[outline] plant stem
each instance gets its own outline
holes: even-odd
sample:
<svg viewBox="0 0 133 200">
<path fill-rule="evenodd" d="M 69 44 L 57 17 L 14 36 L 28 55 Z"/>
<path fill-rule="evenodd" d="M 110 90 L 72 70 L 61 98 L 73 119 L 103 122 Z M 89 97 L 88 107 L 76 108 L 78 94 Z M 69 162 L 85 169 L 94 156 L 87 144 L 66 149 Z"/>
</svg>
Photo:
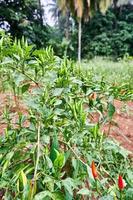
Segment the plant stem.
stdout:
<svg viewBox="0 0 133 200">
<path fill-rule="evenodd" d="M 98 181 L 99 180 L 95 179 L 96 186 L 96 190 L 99 195 L 101 196 L 102 195 L 98 187 Z"/>
<path fill-rule="evenodd" d="M 120 189 L 120 200 L 123 200 L 122 195 L 122 191 Z"/>
<path fill-rule="evenodd" d="M 34 174 L 34 178 L 36 178 L 36 177 L 38 166 L 40 155 L 40 120 L 38 123 L 38 129 L 37 138 L 38 136 L 37 141 L 37 157 L 35 169 Z"/>
<path fill-rule="evenodd" d="M 109 136 L 111 128 L 111 121 L 109 121 L 109 125 L 108 129 L 107 136 Z"/>
<path fill-rule="evenodd" d="M 115 185 L 116 183 L 114 179 L 106 169 L 102 166 L 102 170 L 109 176 L 114 183 Z M 109 168 L 109 167 L 108 166 L 108 168 Z M 110 186 L 111 186 L 111 185 L 110 184 Z"/>
<path fill-rule="evenodd" d="M 40 122 L 39 120 L 38 124 L 37 139 L 37 155 L 35 169 L 33 179 L 33 183 L 31 191 L 31 195 L 30 199 L 32 200 L 34 195 L 34 190 L 36 182 L 37 174 L 38 167 L 39 163 L 40 153 L 40 125 L 41 127 Z"/>
<path fill-rule="evenodd" d="M 69 144 L 63 141 L 59 140 L 59 142 L 60 142 L 68 146 L 68 147 L 79 161 L 84 165 L 87 167 L 89 166 L 83 161 L 81 159 L 74 150 Z"/>
<path fill-rule="evenodd" d="M 15 67 L 11 66 L 11 68 L 17 71 L 25 76 L 33 82 L 39 87 L 40 87 L 38 83 L 39 82 L 37 82 L 27 74 L 24 72 L 23 72 Z"/>
</svg>

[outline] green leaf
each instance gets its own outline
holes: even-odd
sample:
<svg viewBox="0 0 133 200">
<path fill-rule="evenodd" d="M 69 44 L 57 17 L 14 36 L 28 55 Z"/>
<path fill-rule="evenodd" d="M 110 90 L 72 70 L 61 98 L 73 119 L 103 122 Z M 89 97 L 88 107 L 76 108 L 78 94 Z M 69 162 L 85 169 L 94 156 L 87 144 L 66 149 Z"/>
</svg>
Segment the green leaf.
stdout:
<svg viewBox="0 0 133 200">
<path fill-rule="evenodd" d="M 65 88 L 55 88 L 53 92 L 53 96 L 60 96 L 64 89 Z"/>
<path fill-rule="evenodd" d="M 127 175 L 128 181 L 132 182 L 130 183 L 132 186 L 133 182 L 133 170 L 132 169 L 128 169 L 127 171 Z"/>
<path fill-rule="evenodd" d="M 64 153 L 58 153 L 57 151 L 57 156 L 54 162 L 54 165 L 55 169 L 59 170 L 62 169 L 63 165 L 64 167 L 65 162 L 65 158 Z"/>
<path fill-rule="evenodd" d="M 53 197 L 51 192 L 47 191 L 42 191 L 44 192 L 41 192 L 36 195 L 35 196 L 34 200 L 45 200 L 47 196 L 48 197 L 52 198 Z"/>
<path fill-rule="evenodd" d="M 5 161 L 2 169 L 2 173 L 3 175 L 10 164 L 10 160 L 11 160 L 14 154 L 14 152 L 9 152 L 6 156 L 6 160 L 3 161 Z"/>
<path fill-rule="evenodd" d="M 52 139 L 52 143 L 51 141 L 52 145 L 51 143 L 50 154 L 50 158 L 52 161 L 53 163 L 57 156 L 56 151 L 57 150 L 58 152 L 59 148 L 58 137 L 56 132 L 55 130 L 54 135 Z"/>
<path fill-rule="evenodd" d="M 2 61 L 4 62 L 0 63 L 0 65 L 12 64 L 14 62 L 12 58 L 7 57 Z"/>
<path fill-rule="evenodd" d="M 13 80 L 14 78 L 13 82 L 14 81 L 16 86 L 19 87 L 21 83 L 25 80 L 25 76 L 22 74 L 15 73 L 13 76 Z"/>
<path fill-rule="evenodd" d="M 23 186 L 23 188 L 25 188 L 27 184 L 27 178 L 24 172 L 23 171 L 22 169 L 20 173 L 20 178 L 22 182 Z"/>
<path fill-rule="evenodd" d="M 50 142 L 50 136 L 46 135 L 43 135 L 42 138 L 41 138 L 43 143 L 45 144 L 49 144 Z"/>
<path fill-rule="evenodd" d="M 62 104 L 62 100 L 57 99 L 55 103 L 54 102 L 54 106 L 58 106 L 58 105 Z"/>
<path fill-rule="evenodd" d="M 73 179 L 69 178 L 64 179 L 66 180 L 62 180 L 62 183 L 64 187 L 69 193 L 72 197 L 73 195 L 73 189 L 75 185 L 74 184 Z"/>
<path fill-rule="evenodd" d="M 114 197 L 110 195 L 107 195 L 102 197 L 98 200 L 114 200 Z"/>
<path fill-rule="evenodd" d="M 46 200 L 48 196 L 49 197 L 51 198 L 49 199 L 56 200 L 64 200 L 64 195 L 59 192 L 52 193 L 48 191 L 43 191 L 45 192 L 41 192 L 36 195 L 34 199 L 35 200 Z"/>
<path fill-rule="evenodd" d="M 55 200 L 64 200 L 65 199 L 63 194 L 59 193 L 61 192 L 57 192 L 52 194 L 53 197 L 51 197 Z"/>
<path fill-rule="evenodd" d="M 115 112 L 115 108 L 113 104 L 111 103 L 109 103 L 108 106 L 108 116 L 110 120 L 111 120 Z"/>
<path fill-rule="evenodd" d="M 73 200 L 73 195 L 71 195 L 65 188 L 65 199 L 63 200 Z"/>
<path fill-rule="evenodd" d="M 126 192 L 126 199 L 124 200 L 133 200 L 133 188 L 128 188 Z"/>
<path fill-rule="evenodd" d="M 21 88 L 22 94 L 26 92 L 26 90 L 27 92 L 30 86 L 29 82 L 28 84 L 23 85 Z"/>
<path fill-rule="evenodd" d="M 51 168 L 52 170 L 53 164 L 51 160 L 47 155 L 46 158 L 47 164 L 50 170 Z"/>
<path fill-rule="evenodd" d="M 47 175 L 44 179 L 43 184 L 45 184 L 48 190 L 52 192 L 54 192 L 54 186 L 55 182 L 54 184 L 54 179 L 48 176 Z"/>
<path fill-rule="evenodd" d="M 77 192 L 77 194 L 84 195 L 89 195 L 90 197 L 91 193 L 87 188 L 83 188 Z"/>
</svg>

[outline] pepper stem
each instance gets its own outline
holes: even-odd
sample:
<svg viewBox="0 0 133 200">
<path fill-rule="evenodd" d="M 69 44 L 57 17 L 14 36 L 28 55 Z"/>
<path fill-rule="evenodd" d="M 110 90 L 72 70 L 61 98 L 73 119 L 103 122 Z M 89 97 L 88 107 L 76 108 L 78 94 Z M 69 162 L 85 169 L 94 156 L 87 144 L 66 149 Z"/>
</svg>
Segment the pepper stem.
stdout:
<svg viewBox="0 0 133 200">
<path fill-rule="evenodd" d="M 120 200 L 124 200 L 123 199 L 122 195 L 123 197 L 122 192 L 120 189 Z"/>
</svg>

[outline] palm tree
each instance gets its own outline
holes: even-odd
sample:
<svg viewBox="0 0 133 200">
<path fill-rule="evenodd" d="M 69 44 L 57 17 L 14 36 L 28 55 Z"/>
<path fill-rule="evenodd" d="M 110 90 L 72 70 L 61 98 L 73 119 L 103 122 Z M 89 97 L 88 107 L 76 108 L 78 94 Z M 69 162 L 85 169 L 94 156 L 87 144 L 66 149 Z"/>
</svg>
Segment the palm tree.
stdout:
<svg viewBox="0 0 133 200">
<path fill-rule="evenodd" d="M 78 23 L 79 24 L 78 27 L 78 58 L 79 64 L 81 61 L 81 45 L 82 27 L 82 23 L 83 19 L 85 21 L 89 20 L 90 17 L 95 13 L 97 9 L 99 9 L 104 13 L 107 9 L 110 4 L 111 4 L 112 0 L 98 0 L 100 1 L 94 0 L 61 0 L 57 0 L 57 3 L 60 9 L 61 10 L 65 13 L 67 13 L 68 10 L 72 12 L 71 13 L 77 17 Z"/>
<path fill-rule="evenodd" d="M 82 27 L 82 21 L 86 21 L 90 19 L 90 17 L 94 15 L 98 9 L 100 11 L 103 13 L 105 13 L 108 8 L 113 2 L 113 0 L 57 0 L 57 3 L 60 9 L 61 10 L 65 13 L 69 10 L 71 13 L 77 17 L 78 23 L 78 58 L 79 64 L 81 61 L 81 45 Z M 117 4 L 122 5 L 127 3 L 129 1 L 127 0 L 116 0 Z M 114 1 L 115 3 L 115 0 Z"/>
<path fill-rule="evenodd" d="M 58 0 L 51 0 L 54 1 L 48 4 L 50 8 L 49 10 L 52 14 L 52 16 L 55 20 L 57 24 L 58 22 L 59 27 L 63 27 L 60 29 L 64 28 L 64 31 L 66 39 L 69 40 L 70 36 L 69 32 L 70 34 L 70 10 L 66 8 L 64 9 L 65 8 L 60 8 L 58 2 L 59 4 Z M 63 13 L 66 16 L 62 16 Z M 61 1 L 60 4 L 61 6 Z"/>
<path fill-rule="evenodd" d="M 39 13 L 40 15 L 41 26 L 43 26 L 43 12 L 41 0 L 38 0 Z"/>
<path fill-rule="evenodd" d="M 76 16 L 78 23 L 78 58 L 79 64 L 81 61 L 81 45 L 82 27 L 82 21 L 86 21 L 90 19 L 96 12 L 98 10 L 102 12 L 103 13 L 105 13 L 108 8 L 111 4 L 115 6 L 119 6 L 127 3 L 130 0 L 52 0 L 56 3 L 58 11 L 60 11 L 60 14 L 64 13 L 66 17 L 66 28 L 65 33 L 67 40 L 69 37 L 69 23 L 70 13 L 75 16 Z"/>
</svg>

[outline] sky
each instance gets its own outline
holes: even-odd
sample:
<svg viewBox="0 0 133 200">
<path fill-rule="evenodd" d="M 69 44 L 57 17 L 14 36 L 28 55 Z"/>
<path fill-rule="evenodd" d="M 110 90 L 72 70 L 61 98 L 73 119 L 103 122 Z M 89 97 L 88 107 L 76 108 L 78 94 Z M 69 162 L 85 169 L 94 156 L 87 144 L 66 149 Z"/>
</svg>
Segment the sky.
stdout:
<svg viewBox="0 0 133 200">
<path fill-rule="evenodd" d="M 41 0 L 41 3 L 43 7 L 44 5 L 45 17 L 45 21 L 46 21 L 48 25 L 53 26 L 55 23 L 54 19 L 50 16 L 53 15 L 49 12 L 50 6 L 47 5 L 54 2 L 51 1 L 53 0 Z M 125 3 L 129 2 L 131 2 L 129 3 L 133 5 L 133 0 L 121 0 L 120 2 L 124 3 L 127 2 Z"/>
<path fill-rule="evenodd" d="M 49 24 L 51 26 L 53 26 L 55 24 L 54 20 L 51 16 L 51 13 L 49 12 L 50 6 L 47 5 L 53 2 L 51 1 L 53 0 L 41 0 L 42 7 L 43 5 L 44 7 L 45 15 L 45 19 L 48 25 Z"/>
</svg>

